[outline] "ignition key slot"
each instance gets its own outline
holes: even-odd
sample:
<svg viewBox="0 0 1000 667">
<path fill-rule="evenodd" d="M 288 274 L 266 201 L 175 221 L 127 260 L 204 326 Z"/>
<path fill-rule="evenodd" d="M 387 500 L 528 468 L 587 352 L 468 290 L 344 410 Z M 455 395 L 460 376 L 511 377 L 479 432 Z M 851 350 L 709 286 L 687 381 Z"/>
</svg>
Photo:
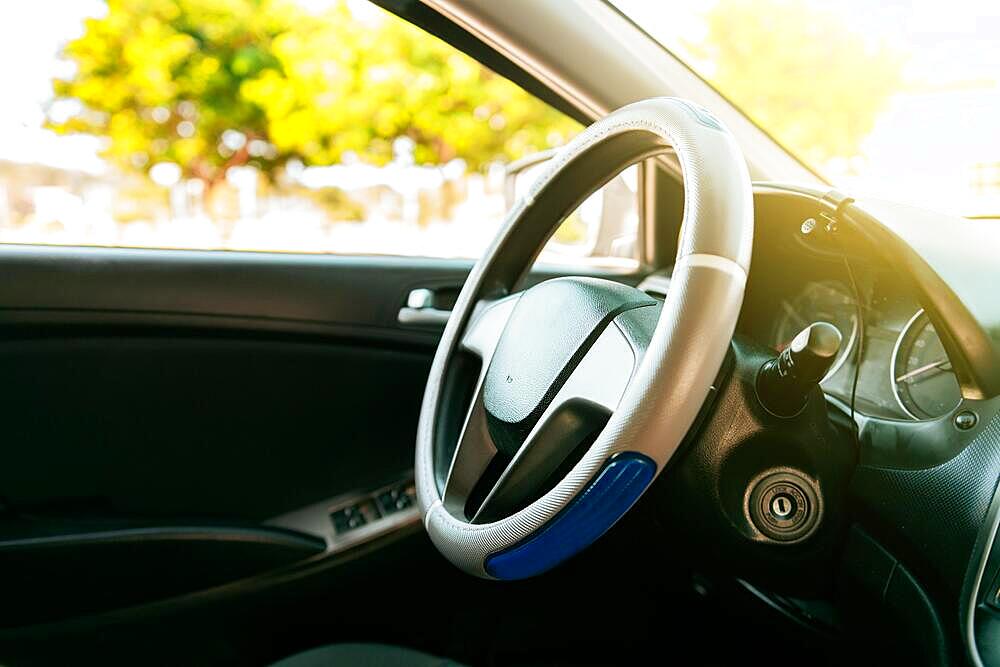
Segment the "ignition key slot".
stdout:
<svg viewBox="0 0 1000 667">
<path fill-rule="evenodd" d="M 801 541 L 809 536 L 817 527 L 822 509 L 815 483 L 804 474 L 790 469 L 765 472 L 747 487 L 746 511 L 752 524 L 767 538 L 785 543 Z"/>
</svg>

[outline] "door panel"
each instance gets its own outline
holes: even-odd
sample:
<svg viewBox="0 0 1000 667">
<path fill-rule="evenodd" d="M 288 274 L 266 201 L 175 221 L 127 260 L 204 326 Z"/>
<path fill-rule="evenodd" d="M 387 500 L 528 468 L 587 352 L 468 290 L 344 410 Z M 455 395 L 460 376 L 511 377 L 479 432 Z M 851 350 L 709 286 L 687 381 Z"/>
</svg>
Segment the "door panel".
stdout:
<svg viewBox="0 0 1000 667">
<path fill-rule="evenodd" d="M 461 284 L 472 265 L 471 261 L 375 257 L 288 255 L 282 254 L 0 246 L 0 266 L 5 280 L 0 281 L 0 325 L 56 325 L 79 324 L 167 328 L 181 326 L 206 329 L 297 333 L 429 345 L 436 341 L 436 332 L 398 326 L 397 315 L 412 288 Z"/>
<path fill-rule="evenodd" d="M 258 340 L 196 334 L 189 330 L 110 333 L 106 330 L 89 337 L 83 332 L 28 340 L 7 340 L 0 347 L 4 387 L 0 416 L 5 426 L 5 445 L 0 456 L 0 489 L 9 507 L 25 511 L 94 511 L 130 517 L 263 520 L 348 490 L 387 481 L 384 477 L 412 468 L 413 432 L 430 357 L 426 353 L 282 339 Z"/>
<path fill-rule="evenodd" d="M 3 585 L 5 603 L 0 609 L 0 629 L 49 623 L 181 595 L 231 582 L 322 554 L 325 545 L 321 539 L 287 531 L 233 526 L 178 526 L 110 527 L 93 522 L 62 520 L 57 524 L 34 519 L 19 530 L 8 521 L 0 521 L 4 529 L 0 550 L 0 579 Z"/>
<path fill-rule="evenodd" d="M 5 427 L 0 459 L 0 579 L 7 591 L 25 575 L 23 563 L 37 563 L 30 579 L 48 586 L 19 586 L 27 602 L 41 590 L 50 590 L 62 611 L 7 618 L 0 625 L 14 625 L 147 602 L 249 576 L 317 555 L 316 541 L 288 539 L 261 525 L 270 518 L 343 494 L 395 481 L 412 468 L 413 443 L 423 389 L 440 326 L 399 316 L 414 288 L 452 295 L 468 273 L 472 262 L 419 259 L 0 246 L 0 419 Z M 167 562 L 175 564 L 168 578 L 121 575 L 161 571 Z M 555 269 L 537 269 L 527 283 L 561 274 Z M 85 550 L 87 579 L 63 575 L 79 571 Z M 635 284 L 640 275 L 623 274 L 613 277 Z"/>
</svg>

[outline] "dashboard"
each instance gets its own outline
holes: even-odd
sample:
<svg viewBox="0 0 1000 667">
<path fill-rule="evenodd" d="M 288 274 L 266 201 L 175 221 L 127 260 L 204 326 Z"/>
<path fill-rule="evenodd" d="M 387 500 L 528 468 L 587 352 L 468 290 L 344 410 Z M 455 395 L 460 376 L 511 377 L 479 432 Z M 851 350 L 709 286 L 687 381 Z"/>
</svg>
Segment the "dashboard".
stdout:
<svg viewBox="0 0 1000 667">
<path fill-rule="evenodd" d="M 1000 419 L 1000 301 L 995 294 L 996 249 L 1000 246 L 1000 228 L 992 221 L 955 218 L 879 200 L 855 201 L 835 191 L 807 192 L 793 186 L 762 184 L 755 188 L 755 245 L 738 334 L 778 350 L 805 324 L 825 320 L 841 332 L 842 348 L 822 383 L 827 399 L 842 412 L 855 408 L 857 462 L 849 482 L 851 528 L 860 538 L 847 544 L 845 562 L 857 569 L 856 584 L 877 570 L 906 574 L 924 592 L 893 603 L 888 602 L 889 584 L 880 578 L 855 615 L 876 609 L 866 622 L 876 624 L 886 614 L 907 626 L 907 639 L 922 643 L 928 663 L 1000 664 Z M 914 612 L 921 595 L 928 602 L 922 611 Z M 953 662 L 944 653 L 964 656 Z"/>
<path fill-rule="evenodd" d="M 857 411 L 874 418 L 917 422 L 938 419 L 956 410 L 962 398 L 958 380 L 936 329 L 922 308 L 905 276 L 873 254 L 831 246 L 829 235 L 815 234 L 816 227 L 822 224 L 812 210 L 758 206 L 758 238 L 768 239 L 755 247 L 745 305 L 738 332 L 779 352 L 788 345 L 798 332 L 813 322 L 827 322 L 837 328 L 843 338 L 838 356 L 822 382 L 825 393 L 848 406 L 853 402 Z"/>
</svg>

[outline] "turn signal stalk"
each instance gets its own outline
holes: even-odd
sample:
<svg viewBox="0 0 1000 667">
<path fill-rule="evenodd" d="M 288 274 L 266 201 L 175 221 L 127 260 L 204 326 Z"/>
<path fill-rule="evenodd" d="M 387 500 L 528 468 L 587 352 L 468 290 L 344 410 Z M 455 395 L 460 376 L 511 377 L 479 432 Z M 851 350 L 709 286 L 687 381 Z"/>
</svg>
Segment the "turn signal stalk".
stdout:
<svg viewBox="0 0 1000 667">
<path fill-rule="evenodd" d="M 842 341 L 841 333 L 831 324 L 824 322 L 817 322 L 802 330 L 776 358 L 765 363 L 760 369 L 756 384 L 758 398 L 767 410 L 779 416 L 790 417 L 798 413 L 805 405 L 809 393 L 824 377 L 835 361 Z"/>
</svg>

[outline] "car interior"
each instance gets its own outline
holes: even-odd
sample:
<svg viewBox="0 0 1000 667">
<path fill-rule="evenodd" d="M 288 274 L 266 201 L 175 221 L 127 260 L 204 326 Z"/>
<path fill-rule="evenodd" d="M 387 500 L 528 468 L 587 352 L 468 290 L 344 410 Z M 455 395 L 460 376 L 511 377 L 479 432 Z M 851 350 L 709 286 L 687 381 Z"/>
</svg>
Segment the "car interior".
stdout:
<svg viewBox="0 0 1000 667">
<path fill-rule="evenodd" d="M 1000 495 L 1000 312 L 997 219 L 957 217 L 834 187 L 798 160 L 615 5 L 594 1 L 375 0 L 378 9 L 462 53 L 585 128 L 565 144 L 507 167 L 504 220 L 474 257 L 454 257 L 0 243 L 0 664 L 423 665 L 798 664 L 1000 665 Z M 610 261 L 550 261 L 561 223 L 597 197 L 602 223 L 592 244 Z"/>
</svg>

